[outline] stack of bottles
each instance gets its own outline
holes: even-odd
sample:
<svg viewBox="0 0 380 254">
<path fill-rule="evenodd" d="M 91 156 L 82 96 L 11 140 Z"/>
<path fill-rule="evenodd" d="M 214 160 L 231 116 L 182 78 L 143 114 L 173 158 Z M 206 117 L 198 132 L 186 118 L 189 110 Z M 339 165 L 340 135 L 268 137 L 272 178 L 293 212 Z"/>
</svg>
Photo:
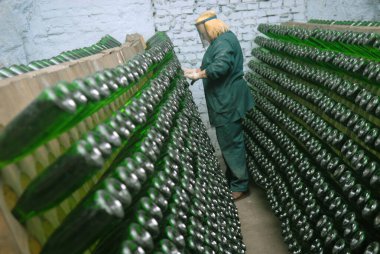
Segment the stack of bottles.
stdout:
<svg viewBox="0 0 380 254">
<path fill-rule="evenodd" d="M 254 40 L 258 46 L 251 52 L 256 59 L 249 62 L 249 66 L 252 71 L 246 74 L 246 78 L 250 85 L 257 107 L 247 114 L 244 124 L 249 168 L 255 182 L 265 190 L 267 198 L 274 212 L 281 222 L 283 237 L 291 253 L 362 253 L 371 254 L 380 253 L 380 93 L 379 84 L 380 70 L 378 62 L 380 54 L 379 48 L 380 36 L 372 33 L 346 32 L 281 25 L 260 25 L 258 29 L 268 37 L 259 36 Z"/>
<path fill-rule="evenodd" d="M 12 77 L 32 71 L 34 71 L 48 67 L 54 65 L 74 60 L 93 55 L 99 53 L 103 50 L 121 46 L 121 43 L 109 35 L 105 35 L 107 36 L 102 37 L 98 42 L 90 46 L 63 52 L 58 55 L 48 59 L 39 60 L 33 61 L 26 65 L 22 64 L 17 65 L 13 65 L 6 67 L 0 68 L 0 80 Z"/>
<path fill-rule="evenodd" d="M 308 23 L 326 25 L 336 25 L 355 26 L 369 26 L 376 27 L 380 26 L 380 22 L 378 21 L 345 21 L 327 20 L 312 19 L 308 21 Z"/>
<path fill-rule="evenodd" d="M 172 43 L 164 33 L 158 33 L 147 42 L 148 49 L 123 65 L 96 73 L 86 78 L 67 83 L 63 82 L 47 89 L 4 129 L 0 137 L 3 190 L 6 201 L 14 216 L 28 230 L 30 253 L 58 254 L 93 253 L 245 253 L 245 247 L 242 240 L 237 211 L 209 139 L 174 51 Z"/>
</svg>

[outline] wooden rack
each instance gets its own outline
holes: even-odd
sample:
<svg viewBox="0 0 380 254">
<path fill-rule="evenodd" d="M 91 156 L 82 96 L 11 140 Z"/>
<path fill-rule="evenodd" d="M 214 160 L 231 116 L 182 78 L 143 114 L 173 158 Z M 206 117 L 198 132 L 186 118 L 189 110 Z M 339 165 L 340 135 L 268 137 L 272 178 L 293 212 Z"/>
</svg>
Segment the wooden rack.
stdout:
<svg viewBox="0 0 380 254">
<path fill-rule="evenodd" d="M 291 26 L 295 26 L 304 28 L 308 29 L 312 29 L 319 28 L 328 30 L 345 31 L 363 32 L 367 32 L 372 33 L 370 32 L 376 33 L 380 33 L 380 27 L 362 26 L 357 26 L 337 25 L 319 24 L 311 23 L 291 22 L 284 22 L 286 23 L 282 23 L 282 25 Z"/>
<path fill-rule="evenodd" d="M 141 52 L 145 47 L 144 39 L 140 34 L 127 35 L 126 42 L 122 46 L 106 50 L 100 53 L 72 61 L 52 66 L 39 70 L 30 72 L 0 81 L 0 129 L 3 127 L 24 108 L 46 87 L 52 86 L 61 80 L 72 81 L 78 78 L 82 78 L 95 72 L 101 70 L 114 67 L 125 62 L 139 52 Z"/>
<path fill-rule="evenodd" d="M 68 81 L 72 81 L 78 78 L 82 78 L 101 70 L 108 68 L 112 68 L 124 63 L 138 53 L 143 51 L 146 46 L 143 37 L 138 34 L 127 35 L 125 43 L 119 47 L 105 50 L 100 53 L 73 61 L 67 62 L 57 65 L 48 67 L 40 70 L 27 73 L 6 79 L 0 81 L 0 130 L 5 126 L 20 112 L 45 88 L 51 86 L 62 80 Z M 26 233 L 24 229 L 15 219 L 7 207 L 2 193 L 0 193 L 0 254 L 30 254 Z M 0 190 L 2 184 L 0 178 Z"/>
</svg>

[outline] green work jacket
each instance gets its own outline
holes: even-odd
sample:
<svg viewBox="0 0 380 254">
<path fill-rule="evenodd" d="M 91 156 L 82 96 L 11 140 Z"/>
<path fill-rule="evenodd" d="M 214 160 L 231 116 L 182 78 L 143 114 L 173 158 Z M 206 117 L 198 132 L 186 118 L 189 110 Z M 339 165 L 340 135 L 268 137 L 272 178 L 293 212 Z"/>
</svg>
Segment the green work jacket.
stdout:
<svg viewBox="0 0 380 254">
<path fill-rule="evenodd" d="M 214 40 L 210 44 L 202 60 L 201 70 L 206 70 L 207 78 L 203 79 L 204 91 L 211 125 L 218 127 L 238 120 L 244 117 L 245 113 L 255 105 L 246 82 L 243 78 L 243 56 L 239 41 L 233 32 L 229 31 L 220 35 Z"/>
</svg>

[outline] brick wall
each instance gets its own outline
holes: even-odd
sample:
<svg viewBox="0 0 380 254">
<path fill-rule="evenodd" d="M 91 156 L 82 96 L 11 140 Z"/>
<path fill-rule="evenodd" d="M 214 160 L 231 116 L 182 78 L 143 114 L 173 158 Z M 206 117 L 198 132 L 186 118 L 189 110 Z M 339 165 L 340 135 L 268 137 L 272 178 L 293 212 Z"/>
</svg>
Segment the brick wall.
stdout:
<svg viewBox="0 0 380 254">
<path fill-rule="evenodd" d="M 135 0 L 131 1 L 119 0 L 108 1 L 104 0 L 82 0 L 78 1 L 56 0 L 2 0 L 0 4 L 0 64 L 7 65 L 15 63 L 26 63 L 35 60 L 52 57 L 63 51 L 91 45 L 108 33 L 120 41 L 124 41 L 126 33 L 139 33 L 148 38 L 154 34 L 153 13 L 151 0 Z"/>
<path fill-rule="evenodd" d="M 194 25 L 195 20 L 200 13 L 209 9 L 213 9 L 218 13 L 218 17 L 230 25 L 230 29 L 236 34 L 242 46 L 244 55 L 248 57 L 252 48 L 252 39 L 255 37 L 258 24 L 263 23 L 278 23 L 291 20 L 301 21 L 305 21 L 305 0 L 274 0 L 268 1 L 246 0 L 187 0 L 183 1 L 175 0 L 169 1 L 153 1 L 154 5 L 154 17 L 155 29 L 161 31 L 166 31 L 173 41 L 176 46 L 176 50 L 181 61 L 185 64 L 192 67 L 199 66 L 204 52 Z"/>
<path fill-rule="evenodd" d="M 27 33 L 27 25 L 29 16 L 28 14 L 31 8 L 32 0 L 2 0 L 0 3 L 0 59 L 0 65 L 7 66 L 13 64 L 26 62 L 26 54 L 24 46 L 24 39 Z"/>
<path fill-rule="evenodd" d="M 136 0 L 132 1 L 118 0 L 109 1 L 105 0 L 82 0 L 78 1 L 56 0 L 40 0 L 34 2 L 34 6 L 29 24 L 29 32 L 27 38 L 25 50 L 27 55 L 27 60 L 31 60 L 53 56 L 59 52 L 70 49 L 86 46 L 94 43 L 107 33 L 120 41 L 124 41 L 126 34 L 137 32 L 142 34 L 146 37 L 150 37 L 154 33 L 154 29 L 151 5 L 151 0 Z"/>
<path fill-rule="evenodd" d="M 380 1 L 376 0 L 341 0 L 337 1 L 325 0 L 307 0 L 307 12 L 306 14 L 309 19 L 321 19 L 344 20 L 379 20 L 380 6 Z"/>
</svg>

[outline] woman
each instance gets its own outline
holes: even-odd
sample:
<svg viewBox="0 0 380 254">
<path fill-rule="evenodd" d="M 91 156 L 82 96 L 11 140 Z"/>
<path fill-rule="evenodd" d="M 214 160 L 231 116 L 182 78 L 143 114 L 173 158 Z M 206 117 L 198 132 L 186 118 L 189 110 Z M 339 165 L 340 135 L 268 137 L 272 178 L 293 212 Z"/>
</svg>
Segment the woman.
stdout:
<svg viewBox="0 0 380 254">
<path fill-rule="evenodd" d="M 200 15 L 195 24 L 197 28 L 204 46 L 209 45 L 203 58 L 200 69 L 185 69 L 185 76 L 190 79 L 194 80 L 203 79 L 203 83 L 208 110 L 211 125 L 215 126 L 217 138 L 227 167 L 226 175 L 232 192 L 233 199 L 238 200 L 248 195 L 248 182 L 249 182 L 243 133 L 241 121 L 247 111 L 253 107 L 254 103 L 246 83 L 243 77 L 243 56 L 241 48 L 236 36 L 230 31 L 225 23 L 217 18 L 215 11 L 206 11 Z"/>
</svg>

